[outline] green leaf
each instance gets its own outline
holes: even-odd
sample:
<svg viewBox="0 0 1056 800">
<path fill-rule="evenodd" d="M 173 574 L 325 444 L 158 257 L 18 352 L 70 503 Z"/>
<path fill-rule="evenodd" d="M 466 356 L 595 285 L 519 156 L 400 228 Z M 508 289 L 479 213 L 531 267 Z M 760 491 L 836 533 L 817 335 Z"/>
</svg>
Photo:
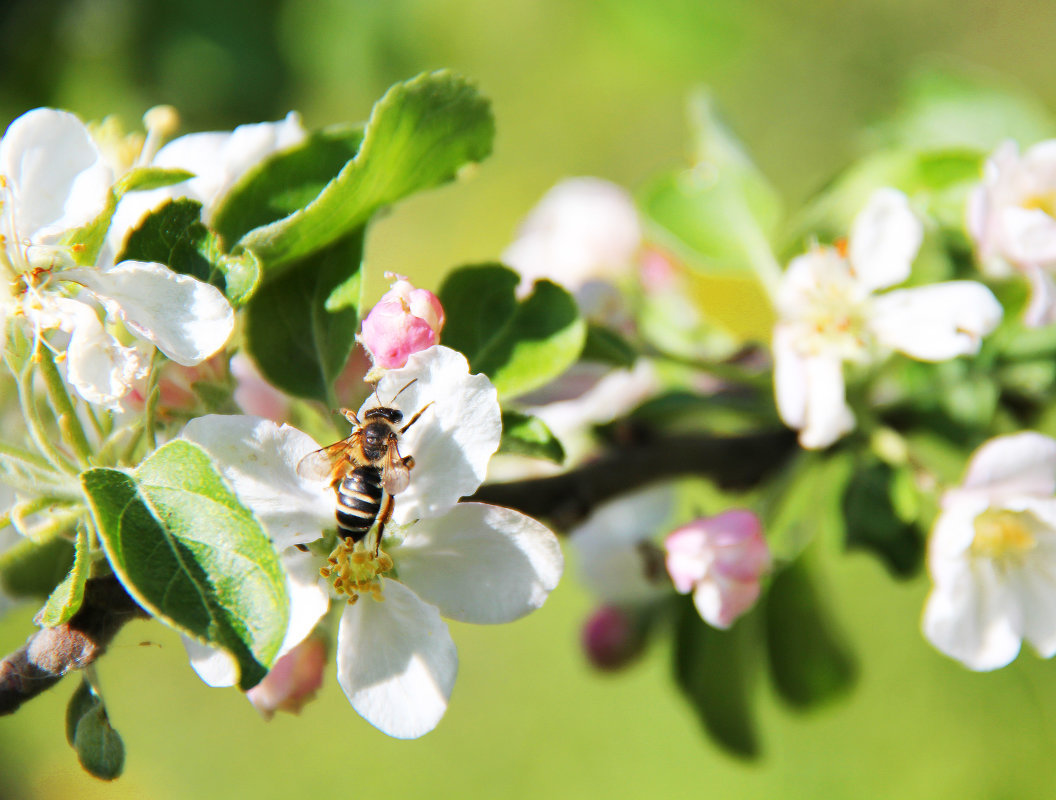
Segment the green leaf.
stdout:
<svg viewBox="0 0 1056 800">
<path fill-rule="evenodd" d="M 331 406 L 336 405 L 332 392 L 333 384 L 343 369 L 354 347 L 359 320 L 358 292 L 349 287 L 358 282 L 361 270 L 363 229 L 315 255 L 260 288 L 247 304 L 245 318 L 246 344 L 262 373 L 273 385 L 291 395 L 317 400 Z M 355 302 L 348 296 L 357 294 Z"/>
<path fill-rule="evenodd" d="M 564 462 L 565 453 L 562 445 L 540 418 L 511 410 L 503 410 L 502 415 L 502 436 L 498 452 L 545 459 L 560 465 Z"/>
<path fill-rule="evenodd" d="M 148 611 L 172 627 L 230 652 L 241 667 L 240 687 L 245 690 L 261 681 L 275 657 L 287 630 L 288 606 L 284 572 L 267 536 L 250 511 L 241 505 L 201 449 L 180 439 L 160 447 L 132 473 L 99 467 L 82 472 L 82 483 L 111 566 L 128 592 Z"/>
<path fill-rule="evenodd" d="M 843 637 L 837 633 L 829 612 L 817 592 L 802 559 L 774 575 L 764 603 L 766 635 L 770 673 L 779 695 L 793 707 L 808 708 L 831 700 L 846 692 L 853 684 L 857 675 L 856 662 Z"/>
<path fill-rule="evenodd" d="M 917 527 L 900 519 L 894 504 L 895 478 L 896 472 L 888 465 L 878 461 L 857 464 L 844 492 L 842 504 L 846 525 L 846 541 L 849 548 L 862 548 L 875 552 L 895 576 L 910 577 L 919 570 L 923 559 L 924 541 Z"/>
<path fill-rule="evenodd" d="M 696 160 L 692 169 L 664 174 L 647 187 L 640 199 L 643 212 L 654 225 L 661 242 L 670 247 L 691 266 L 698 270 L 714 274 L 749 272 L 762 260 L 773 260 L 768 245 L 782 217 L 781 201 L 775 190 L 751 161 L 737 140 L 719 117 L 709 96 L 699 91 L 690 100 L 690 114 L 696 138 Z"/>
<path fill-rule="evenodd" d="M 767 504 L 764 515 L 768 541 L 775 561 L 793 562 L 816 536 L 832 541 L 843 541 L 845 526 L 840 502 L 851 474 L 853 463 L 850 453 L 845 450 L 823 452 L 800 452 L 791 466 L 770 490 L 772 499 Z"/>
<path fill-rule="evenodd" d="M 775 425 L 777 421 L 772 398 L 754 393 L 734 391 L 702 395 L 683 390 L 676 390 L 650 398 L 637 407 L 624 419 L 611 424 L 618 426 L 627 422 L 652 430 L 698 432 L 704 431 L 724 435 L 739 435 Z"/>
<path fill-rule="evenodd" d="M 181 169 L 171 169 L 155 167 L 137 167 L 128 171 L 113 187 L 119 198 L 129 192 L 151 190 L 181 183 L 194 177 L 194 173 Z"/>
<path fill-rule="evenodd" d="M 637 359 L 638 354 L 635 348 L 624 338 L 609 328 L 593 323 L 588 323 L 585 341 L 580 357 L 581 360 L 598 362 L 612 365 L 618 367 L 629 368 L 633 366 Z"/>
<path fill-rule="evenodd" d="M 69 743 L 74 747 L 83 768 L 94 777 L 104 780 L 114 780 L 123 773 L 125 754 L 123 742 L 120 736 L 110 723 L 102 700 L 85 678 L 71 698 L 66 711 L 66 732 Z"/>
<path fill-rule="evenodd" d="M 29 539 L 23 539 L 0 555 L 0 590 L 9 597 L 41 599 L 46 598 L 70 571 L 74 562 L 74 548 L 71 542 L 60 536 L 43 544 L 38 544 Z"/>
<path fill-rule="evenodd" d="M 753 713 L 750 681 L 755 643 L 749 618 L 741 618 L 729 631 L 720 631 L 703 622 L 689 597 L 679 599 L 675 634 L 674 669 L 677 684 L 689 700 L 709 735 L 729 752 L 744 758 L 756 758 L 760 752 Z"/>
<path fill-rule="evenodd" d="M 252 252 L 247 251 L 235 256 L 226 255 L 221 252 L 220 241 L 200 220 L 202 205 L 197 201 L 184 198 L 170 201 L 148 214 L 128 236 L 118 261 L 133 260 L 165 264 L 175 271 L 214 285 L 221 289 L 235 306 L 244 303 L 257 286 L 260 276 L 259 261 Z"/>
<path fill-rule="evenodd" d="M 75 546 L 75 556 L 73 565 L 67 577 L 51 593 L 37 620 L 39 624 L 45 627 L 53 627 L 69 620 L 79 609 L 83 602 L 85 585 L 90 571 L 90 562 L 87 529 L 82 523 L 78 528 Z"/>
<path fill-rule="evenodd" d="M 238 248 L 253 250 L 264 264 L 268 274 L 333 243 L 361 227 L 378 210 L 416 192 L 449 182 L 465 165 L 481 161 L 490 154 L 495 127 L 488 102 L 467 81 L 447 71 L 437 71 L 394 85 L 373 109 L 355 158 L 306 206 L 277 221 L 253 229 L 240 238 Z M 231 225 L 233 231 L 242 225 Z"/>
<path fill-rule="evenodd" d="M 281 219 L 310 204 L 356 155 L 363 140 L 363 126 L 336 126 L 311 133 L 300 145 L 275 154 L 250 170 L 226 193 L 213 215 L 212 225 L 226 243 L 236 243 L 249 231 Z"/>
<path fill-rule="evenodd" d="M 472 371 L 487 374 L 503 397 L 516 396 L 540 387 L 559 375 L 576 361 L 581 354 L 586 336 L 586 325 L 572 296 L 558 285 L 548 281 L 537 281 L 531 295 L 522 301 L 516 300 L 515 289 L 520 279 L 516 273 L 501 265 L 481 265 L 458 269 L 449 275 L 440 289 L 439 297 L 445 310 L 445 325 L 441 342 L 466 354 Z"/>
</svg>

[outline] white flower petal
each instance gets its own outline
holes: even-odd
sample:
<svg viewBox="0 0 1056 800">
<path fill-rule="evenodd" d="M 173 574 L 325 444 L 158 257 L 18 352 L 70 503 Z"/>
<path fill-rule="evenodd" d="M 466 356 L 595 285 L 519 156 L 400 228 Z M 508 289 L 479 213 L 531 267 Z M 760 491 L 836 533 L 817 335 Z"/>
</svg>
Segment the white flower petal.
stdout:
<svg viewBox="0 0 1056 800">
<path fill-rule="evenodd" d="M 104 209 L 113 176 L 83 123 L 73 113 L 40 107 L 24 114 L 11 123 L 0 142 L 0 175 L 5 176 L 14 200 L 17 230 L 20 237 L 38 243 L 49 243 L 68 229 L 87 223 Z"/>
<path fill-rule="evenodd" d="M 485 375 L 470 375 L 467 361 L 461 353 L 442 346 L 435 346 L 410 356 L 406 367 L 388 371 L 379 383 L 376 392 L 360 409 L 361 421 L 367 409 L 381 405 L 391 405 L 403 411 L 405 425 L 419 411 L 431 403 L 422 415 L 401 438 L 400 453 L 416 460 L 409 487 L 397 497 L 393 518 L 398 523 L 444 514 L 462 497 L 473 493 L 484 480 L 489 460 L 498 448 L 501 435 L 501 418 L 496 389 Z"/>
<path fill-rule="evenodd" d="M 457 672 L 457 652 L 448 630 L 436 608 L 423 602 L 409 589 L 394 581 L 384 580 L 383 584 L 384 602 L 377 602 L 369 595 L 362 596 L 357 603 L 346 607 L 339 625 L 337 663 L 338 680 L 354 709 L 370 723 L 388 735 L 404 739 L 417 738 L 435 728 L 445 712 Z"/>
<path fill-rule="evenodd" d="M 318 449 L 318 445 L 306 434 L 294 428 L 256 417 L 209 415 L 190 420 L 180 437 L 197 444 L 208 452 L 241 501 L 255 513 L 280 551 L 295 544 L 304 543 L 320 538 L 323 530 L 335 527 L 335 495 L 329 487 L 302 480 L 296 473 L 296 465 L 304 455 Z"/>
<path fill-rule="evenodd" d="M 1023 270 L 1029 281 L 1031 288 L 1029 304 L 1025 310 L 1023 320 L 1028 327 L 1040 327 L 1056 323 L 1056 284 L 1051 274 L 1044 269 L 1034 265 L 1024 265 Z"/>
<path fill-rule="evenodd" d="M 773 353 L 775 398 L 780 417 L 789 427 L 798 430 L 804 427 L 806 422 L 808 391 L 806 359 L 801 356 L 795 342 L 795 331 L 788 326 L 779 324 L 775 327 L 772 348 Z"/>
<path fill-rule="evenodd" d="M 134 381 L 145 373 L 148 361 L 146 356 L 137 346 L 127 347 L 120 345 L 114 337 L 107 332 L 90 306 L 74 299 L 58 298 L 54 304 L 61 314 L 61 327 L 72 334 L 66 350 L 66 374 L 70 385 L 88 402 L 104 406 L 112 406 L 129 392 Z"/>
<path fill-rule="evenodd" d="M 990 439 L 971 456 L 965 479 L 960 490 L 947 493 L 943 500 L 945 505 L 956 499 L 958 491 L 984 492 L 992 502 L 1017 495 L 1048 496 L 1056 492 L 1056 439 L 1030 431 Z"/>
<path fill-rule="evenodd" d="M 799 440 L 802 447 L 810 449 L 826 448 L 855 427 L 855 418 L 846 403 L 841 360 L 826 354 L 819 354 L 803 359 L 806 383 L 806 403 L 805 424 L 800 431 Z"/>
<path fill-rule="evenodd" d="M 866 206 L 855 219 L 849 238 L 849 259 L 861 283 L 872 290 L 898 285 L 909 277 L 912 263 L 923 241 L 923 225 L 910 209 L 906 196 L 898 190 L 885 188 L 874 192 Z"/>
<path fill-rule="evenodd" d="M 275 659 L 280 658 L 308 637 L 328 609 L 330 600 L 328 590 L 322 587 L 319 569 L 319 558 L 311 553 L 306 553 L 294 548 L 289 548 L 281 552 L 281 559 L 287 575 L 287 587 L 290 599 L 290 615 L 288 629 L 280 650 Z"/>
<path fill-rule="evenodd" d="M 104 304 L 109 312 L 118 315 L 134 333 L 148 340 L 172 360 L 185 366 L 192 366 L 214 354 L 226 343 L 234 327 L 234 311 L 219 289 L 189 276 L 178 274 L 162 264 L 132 261 L 126 261 L 108 269 L 78 269 L 61 272 L 61 277 L 88 287 Z"/>
<path fill-rule="evenodd" d="M 192 668 L 206 684 L 212 687 L 228 687 L 236 685 L 239 679 L 239 670 L 236 659 L 225 650 L 201 642 L 185 634 L 180 635 L 188 655 Z"/>
<path fill-rule="evenodd" d="M 670 591 L 660 553 L 660 562 L 654 565 L 650 560 L 654 555 L 643 551 L 663 533 L 675 509 L 676 495 L 672 486 L 664 484 L 632 492 L 598 506 L 586 521 L 570 532 L 570 543 L 578 550 L 581 580 L 596 596 L 609 603 L 640 603 L 663 596 Z M 654 566 L 659 570 L 659 582 L 652 570 Z"/>
<path fill-rule="evenodd" d="M 990 290 L 981 284 L 973 281 L 951 281 L 922 287 L 891 291 L 874 300 L 874 315 L 870 325 L 880 343 L 920 360 L 939 361 L 977 352 L 982 338 L 994 330 L 1001 320 L 1003 309 Z"/>
<path fill-rule="evenodd" d="M 992 565 L 984 561 L 962 560 L 955 575 L 942 584 L 936 584 L 928 598 L 923 617 L 923 632 L 935 647 L 973 670 L 983 671 L 1001 668 L 1014 660 L 1020 650 L 1021 622 L 1013 599 L 994 575 Z"/>
<path fill-rule="evenodd" d="M 1043 552 L 1034 551 L 1030 555 L 1030 563 L 1024 565 L 1018 570 L 1013 589 L 1018 597 L 1023 616 L 1023 636 L 1044 659 L 1056 655 L 1056 563 L 1050 542 Z"/>
<path fill-rule="evenodd" d="M 390 552 L 398 566 L 399 579 L 425 601 L 438 607 L 443 616 L 460 621 L 481 624 L 510 622 L 540 607 L 557 584 L 563 569 L 563 555 L 555 535 L 539 522 L 514 510 L 484 504 L 460 503 L 442 517 L 419 521 L 409 530 L 405 539 Z"/>
<path fill-rule="evenodd" d="M 1000 219 L 1005 237 L 1007 256 L 1017 263 L 1052 263 L 1056 258 L 1056 220 L 1042 209 L 1013 206 L 1001 210 Z"/>
</svg>

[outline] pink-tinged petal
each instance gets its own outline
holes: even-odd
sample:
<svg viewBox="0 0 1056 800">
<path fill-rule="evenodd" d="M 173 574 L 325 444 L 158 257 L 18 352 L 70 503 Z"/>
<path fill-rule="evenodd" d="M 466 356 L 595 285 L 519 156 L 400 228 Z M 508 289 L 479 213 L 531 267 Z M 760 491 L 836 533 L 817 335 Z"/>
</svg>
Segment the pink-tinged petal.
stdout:
<svg viewBox="0 0 1056 800">
<path fill-rule="evenodd" d="M 344 610 L 339 626 L 337 659 L 338 681 L 354 709 L 370 723 L 387 735 L 403 739 L 418 738 L 436 727 L 446 710 L 457 672 L 457 652 L 446 625 L 435 607 L 423 602 L 413 592 L 396 581 L 383 580 L 384 601 L 380 603 L 367 594 Z"/>
<path fill-rule="evenodd" d="M 1006 255 L 1013 261 L 1021 264 L 1030 263 L 1051 263 L 1056 261 L 1056 220 L 1042 209 L 1013 206 L 1001 210 L 1001 222 L 1005 239 Z M 1050 194 L 1056 187 L 1050 187 Z"/>
<path fill-rule="evenodd" d="M 246 693 L 247 698 L 265 719 L 270 719 L 276 711 L 285 711 L 296 714 L 311 700 L 322 685 L 325 666 L 328 659 L 328 648 L 326 642 L 319 638 L 313 637 L 302 642 L 279 659 L 261 682 Z"/>
<path fill-rule="evenodd" d="M 443 516 L 421 521 L 410 528 L 397 550 L 390 551 L 398 565 L 400 580 L 425 601 L 438 607 L 443 616 L 463 622 L 487 624 L 513 621 L 540 607 L 559 581 L 563 568 L 563 557 L 559 543 L 553 533 L 539 522 L 514 510 L 478 503 L 460 503 Z"/>
<path fill-rule="evenodd" d="M 1029 303 L 1024 312 L 1023 323 L 1029 327 L 1041 327 L 1056 323 L 1056 285 L 1051 274 L 1043 268 L 1031 264 L 1023 266 L 1023 271 L 1029 280 L 1031 291 Z"/>
<path fill-rule="evenodd" d="M 13 202 L 18 235 L 35 243 L 51 243 L 67 230 L 87 223 L 104 210 L 113 177 L 84 124 L 74 115 L 64 111 L 42 108 L 25 113 L 11 123 L 0 142 L 0 174 L 6 177 Z"/>
<path fill-rule="evenodd" d="M 266 381 L 250 358 L 240 351 L 230 359 L 230 370 L 237 383 L 232 397 L 241 410 L 249 415 L 267 418 L 279 424 L 288 418 L 290 406 L 290 398 Z"/>
<path fill-rule="evenodd" d="M 1002 307 L 989 289 L 979 283 L 971 281 L 951 281 L 922 287 L 891 291 L 875 299 L 873 318 L 870 325 L 878 340 L 884 345 L 917 359 L 935 362 L 978 352 L 982 338 L 992 332 L 1000 322 L 1003 312 Z"/>
<path fill-rule="evenodd" d="M 328 486 L 304 480 L 296 472 L 296 466 L 305 455 L 320 448 L 307 434 L 286 425 L 279 426 L 269 420 L 245 416 L 206 415 L 190 421 L 179 436 L 205 449 L 240 499 L 261 521 L 278 550 L 319 539 L 323 531 L 336 527 L 334 491 Z"/>
<path fill-rule="evenodd" d="M 972 455 L 961 489 L 985 493 L 994 501 L 1016 495 L 1041 496 L 1051 496 L 1056 490 L 1056 439 L 1030 431 L 990 439 Z M 944 499 L 944 504 L 957 495 L 948 494 Z"/>
<path fill-rule="evenodd" d="M 702 619 L 711 626 L 724 630 L 729 628 L 741 616 L 753 607 L 760 594 L 760 581 L 743 581 L 720 579 L 701 582 L 693 591 L 693 602 Z"/>
<path fill-rule="evenodd" d="M 401 436 L 400 453 L 415 459 L 409 487 L 398 495 L 393 517 L 396 522 L 405 523 L 418 518 L 439 516 L 451 508 L 462 497 L 472 494 L 484 480 L 489 460 L 498 447 L 501 436 L 501 417 L 496 390 L 486 376 L 469 373 L 468 363 L 462 354 L 441 345 L 411 355 L 405 368 L 389 371 L 360 410 L 360 420 L 368 409 L 382 405 L 393 405 L 403 412 L 403 426 L 423 408 L 425 413 Z"/>
<path fill-rule="evenodd" d="M 224 650 L 201 642 L 185 634 L 181 634 L 181 638 L 193 669 L 207 685 L 216 688 L 230 687 L 236 685 L 239 679 L 239 670 L 237 662 L 231 654 Z"/>
<path fill-rule="evenodd" d="M 178 274 L 162 264 L 132 261 L 126 261 L 108 269 L 78 269 L 61 272 L 61 277 L 88 287 L 103 303 L 109 313 L 118 315 L 135 334 L 149 341 L 171 359 L 185 366 L 194 365 L 216 353 L 227 341 L 234 328 L 234 312 L 226 298 L 214 287 L 190 276 Z"/>
<path fill-rule="evenodd" d="M 913 213 L 904 194 L 895 189 L 886 188 L 875 191 L 863 210 L 856 218 L 849 237 L 849 260 L 862 284 L 872 290 L 894 286 L 906 280 L 911 273 L 911 266 L 923 239 L 923 224 Z"/>
</svg>

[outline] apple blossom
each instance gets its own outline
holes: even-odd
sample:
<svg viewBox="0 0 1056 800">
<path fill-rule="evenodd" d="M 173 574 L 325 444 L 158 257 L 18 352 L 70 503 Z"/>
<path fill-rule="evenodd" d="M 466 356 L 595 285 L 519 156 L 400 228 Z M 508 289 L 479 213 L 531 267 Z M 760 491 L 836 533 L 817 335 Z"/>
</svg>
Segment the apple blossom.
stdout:
<svg viewBox="0 0 1056 800">
<path fill-rule="evenodd" d="M 983 269 L 996 276 L 1007 275 L 1010 267 L 1022 271 L 1032 286 L 1032 296 L 1025 314 L 1025 322 L 1033 327 L 1056 322 L 1056 284 L 1051 273 L 1056 267 L 1056 140 L 1048 140 L 1034 145 L 1021 155 L 1015 141 L 1006 141 L 999 146 L 986 162 L 982 182 L 973 191 L 968 200 L 968 231 L 974 239 Z"/>
<path fill-rule="evenodd" d="M 402 276 L 387 273 L 386 278 L 395 279 L 390 288 L 379 300 L 363 320 L 361 333 L 358 338 L 371 356 L 375 368 L 390 369 L 403 367 L 410 355 L 439 343 L 440 333 L 444 323 L 444 312 L 439 300 L 431 291 L 417 288 Z"/>
<path fill-rule="evenodd" d="M 65 350 L 67 379 L 86 401 L 112 407 L 146 370 L 148 346 L 154 346 L 175 362 L 190 366 L 212 355 L 227 341 L 235 323 L 230 304 L 216 288 L 157 263 L 126 261 L 103 269 L 75 266 L 74 247 L 61 242 L 63 236 L 94 219 L 105 209 L 113 176 L 85 126 L 71 113 L 49 109 L 34 109 L 12 122 L 0 142 L 0 266 L 7 274 L 0 303 L 0 316 L 26 319 L 39 343 L 45 331 L 57 329 L 70 336 Z M 122 342 L 113 330 L 124 326 L 136 339 L 130 344 Z"/>
<path fill-rule="evenodd" d="M 704 621 L 716 628 L 725 629 L 754 605 L 760 593 L 760 577 L 770 569 L 770 554 L 758 517 L 746 510 L 730 510 L 711 517 L 697 519 L 675 530 L 665 538 L 666 566 L 676 590 L 681 594 L 693 594 L 694 604 Z"/>
<path fill-rule="evenodd" d="M 923 614 L 923 633 L 936 648 L 976 671 L 1001 668 L 1015 659 L 1025 638 L 1044 659 L 1056 654 L 1056 457 L 1056 440 L 1038 433 L 1024 432 L 990 439 L 971 456 L 963 484 L 943 495 L 942 508 L 928 542 L 928 569 L 934 583 Z"/>
<path fill-rule="evenodd" d="M 988 288 L 974 281 L 954 281 L 877 293 L 906 280 L 923 237 L 923 226 L 911 211 L 905 195 L 891 188 L 877 190 L 854 222 L 846 247 L 818 247 L 792 260 L 783 278 L 777 296 L 778 319 L 773 334 L 774 378 L 777 406 L 784 423 L 800 431 L 799 442 L 806 448 L 826 448 L 854 427 L 855 418 L 845 399 L 843 363 L 872 364 L 892 349 L 922 361 L 941 361 L 977 352 L 982 338 L 993 330 L 1002 318 L 1002 308 Z"/>
<path fill-rule="evenodd" d="M 641 244 L 641 224 L 633 201 L 628 192 L 615 184 L 592 176 L 564 180 L 551 188 L 522 224 L 516 239 L 503 254 L 503 261 L 522 275 L 522 290 L 527 291 L 535 280 L 547 278 L 575 291 L 593 279 L 612 280 L 631 267 Z"/>
<path fill-rule="evenodd" d="M 457 652 L 441 615 L 463 622 L 495 623 L 512 621 L 541 606 L 561 575 L 563 559 L 555 536 L 540 523 L 515 511 L 479 503 L 457 502 L 479 486 L 502 433 L 496 390 L 484 375 L 471 375 L 464 356 L 439 345 L 412 355 L 404 368 L 388 371 L 359 413 L 381 404 L 396 407 L 408 418 L 423 407 L 427 412 L 400 438 L 400 452 L 416 459 L 408 488 L 399 494 L 383 540 L 338 545 L 326 562 L 316 562 L 333 594 L 346 600 L 337 637 L 338 680 L 353 707 L 374 726 L 396 738 L 416 738 L 434 728 L 444 714 L 457 671 Z M 207 450 L 241 499 L 259 517 L 286 562 L 306 544 L 335 529 L 336 494 L 329 486 L 305 480 L 295 470 L 301 459 L 319 446 L 301 431 L 258 418 L 206 416 L 192 421 L 182 434 Z M 291 626 L 303 614 L 291 607 Z"/>
<path fill-rule="evenodd" d="M 299 712 L 307 702 L 311 701 L 322 684 L 324 667 L 329 655 L 326 642 L 319 637 L 309 636 L 278 659 L 263 681 L 246 693 L 247 698 L 266 719 L 270 719 L 276 711 Z"/>
<path fill-rule="evenodd" d="M 635 616 L 630 610 L 614 605 L 603 605 L 594 611 L 583 625 L 581 631 L 581 645 L 588 659 L 594 667 L 603 670 L 615 670 L 624 667 L 644 651 L 645 633 Z"/>
</svg>

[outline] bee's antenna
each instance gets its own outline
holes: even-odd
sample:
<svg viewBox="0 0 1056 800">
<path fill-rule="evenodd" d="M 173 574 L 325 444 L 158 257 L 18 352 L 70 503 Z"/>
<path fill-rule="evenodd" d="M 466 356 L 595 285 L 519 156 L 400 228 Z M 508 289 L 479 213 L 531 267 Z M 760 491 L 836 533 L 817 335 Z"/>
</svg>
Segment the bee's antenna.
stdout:
<svg viewBox="0 0 1056 800">
<path fill-rule="evenodd" d="M 413 379 L 398 391 L 393 397 L 391 401 L 390 400 L 390 405 L 395 402 L 395 401 L 399 396 L 401 394 L 418 380 L 417 378 Z M 379 400 L 380 403 L 380 397 Z"/>
<path fill-rule="evenodd" d="M 376 382 L 372 384 L 373 394 L 376 398 L 379 406 L 384 406 L 377 391 L 378 383 Z"/>
</svg>

